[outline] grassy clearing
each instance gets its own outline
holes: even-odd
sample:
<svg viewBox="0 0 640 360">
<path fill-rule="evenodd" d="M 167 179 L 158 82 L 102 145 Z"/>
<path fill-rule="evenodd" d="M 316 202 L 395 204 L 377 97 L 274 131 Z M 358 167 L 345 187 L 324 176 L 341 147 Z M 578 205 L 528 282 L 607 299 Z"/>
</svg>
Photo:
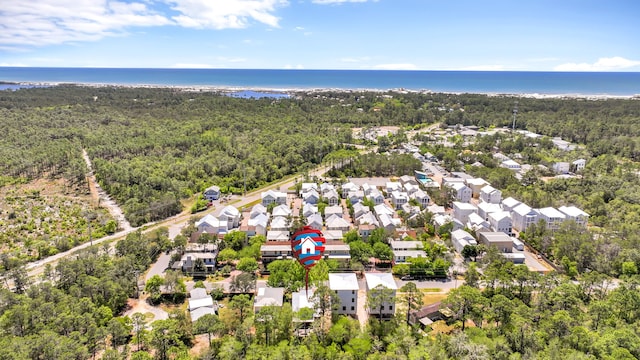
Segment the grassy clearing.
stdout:
<svg viewBox="0 0 640 360">
<path fill-rule="evenodd" d="M 428 293 L 430 294 L 424 294 L 423 297 L 423 306 L 430 305 L 438 302 L 441 301 L 447 297 L 447 294 L 442 293 L 436 294 Z"/>
</svg>

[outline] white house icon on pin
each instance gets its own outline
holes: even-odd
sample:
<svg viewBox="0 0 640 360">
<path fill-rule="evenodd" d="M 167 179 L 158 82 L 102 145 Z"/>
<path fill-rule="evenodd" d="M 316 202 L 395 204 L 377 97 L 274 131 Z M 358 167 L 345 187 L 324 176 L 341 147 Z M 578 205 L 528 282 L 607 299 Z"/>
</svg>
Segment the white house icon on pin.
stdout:
<svg viewBox="0 0 640 360">
<path fill-rule="evenodd" d="M 314 254 L 315 252 L 315 247 L 316 245 L 312 238 L 313 237 L 306 236 L 301 242 L 301 253 L 304 254 Z"/>
</svg>

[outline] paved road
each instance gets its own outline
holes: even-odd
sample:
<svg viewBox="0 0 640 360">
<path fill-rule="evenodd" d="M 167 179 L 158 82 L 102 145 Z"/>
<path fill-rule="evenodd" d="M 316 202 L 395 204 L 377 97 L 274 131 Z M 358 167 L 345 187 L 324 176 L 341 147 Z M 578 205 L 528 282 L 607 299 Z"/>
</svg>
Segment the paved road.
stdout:
<svg viewBox="0 0 640 360">
<path fill-rule="evenodd" d="M 152 277 L 155 275 L 163 276 L 164 271 L 168 268 L 170 264 L 171 254 L 163 253 L 158 257 L 156 262 L 151 266 L 145 276 L 145 283 Z"/>
<path fill-rule="evenodd" d="M 171 217 L 164 220 L 148 223 L 139 227 L 129 229 L 118 232 L 112 235 L 95 240 L 91 243 L 82 244 L 64 252 L 27 264 L 26 268 L 29 276 L 33 278 L 42 274 L 47 263 L 55 266 L 56 261 L 69 256 L 81 250 L 91 246 L 115 240 L 119 240 L 125 237 L 130 233 L 140 230 L 144 233 L 151 231 L 162 226 L 166 226 L 172 229 L 172 225 L 184 223 L 188 222 L 193 215 L 187 210 L 185 212 Z M 275 189 L 285 191 L 296 183 L 302 179 L 302 175 L 298 174 L 275 183 L 263 188 L 248 193 L 243 197 L 236 198 L 226 203 L 222 203 L 218 206 L 200 213 L 196 216 L 202 217 L 209 213 L 218 212 L 225 206 L 229 204 L 233 205 L 239 209 L 261 199 L 261 193 L 269 189 Z M 331 167 L 324 165 L 309 172 L 310 177 L 323 175 Z M 174 232 L 180 227 L 173 227 Z"/>
</svg>

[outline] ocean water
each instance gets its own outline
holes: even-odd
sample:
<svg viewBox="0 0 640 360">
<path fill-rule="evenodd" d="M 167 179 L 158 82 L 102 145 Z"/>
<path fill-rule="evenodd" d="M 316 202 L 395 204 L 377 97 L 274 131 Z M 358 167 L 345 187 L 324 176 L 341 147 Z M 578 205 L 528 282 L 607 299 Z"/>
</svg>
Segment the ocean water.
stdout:
<svg viewBox="0 0 640 360">
<path fill-rule="evenodd" d="M 394 71 L 372 70 L 274 70 L 242 69 L 137 69 L 115 68 L 50 68 L 0 67 L 0 82 L 11 82 L 35 84 L 69 83 L 90 84 L 211 87 L 244 90 L 345 89 L 366 89 L 377 90 L 400 89 L 419 91 L 482 93 L 502 94 L 583 95 L 631 96 L 640 94 L 640 72 L 507 72 L 485 71 Z"/>
</svg>

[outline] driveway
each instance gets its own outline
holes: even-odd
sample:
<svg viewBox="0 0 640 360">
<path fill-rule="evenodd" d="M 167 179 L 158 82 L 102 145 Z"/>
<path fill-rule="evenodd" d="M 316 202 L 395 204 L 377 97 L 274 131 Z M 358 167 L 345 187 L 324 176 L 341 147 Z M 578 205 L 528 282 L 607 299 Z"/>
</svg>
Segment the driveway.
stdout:
<svg viewBox="0 0 640 360">
<path fill-rule="evenodd" d="M 163 276 L 164 271 L 169 267 L 171 256 L 171 254 L 167 254 L 163 252 L 159 257 L 157 261 L 152 265 L 148 271 L 145 276 L 145 283 L 152 277 L 155 275 Z"/>
<path fill-rule="evenodd" d="M 129 299 L 128 305 L 132 307 L 124 313 L 124 316 L 131 316 L 136 313 L 141 313 L 147 316 L 147 314 L 151 314 L 152 318 L 147 320 L 147 325 L 156 320 L 164 320 L 168 319 L 168 313 L 160 308 L 149 305 L 145 298 L 141 297 L 140 299 Z"/>
</svg>

